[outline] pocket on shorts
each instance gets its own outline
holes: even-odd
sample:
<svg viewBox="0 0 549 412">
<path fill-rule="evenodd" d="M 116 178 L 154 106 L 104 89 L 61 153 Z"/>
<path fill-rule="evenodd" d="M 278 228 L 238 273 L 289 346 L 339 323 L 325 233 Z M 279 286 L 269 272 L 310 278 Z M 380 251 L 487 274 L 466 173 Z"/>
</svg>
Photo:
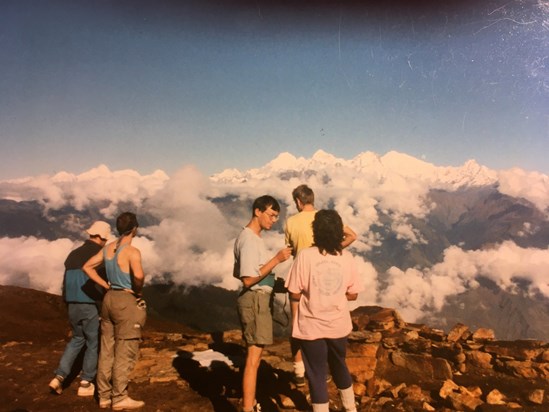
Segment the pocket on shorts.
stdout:
<svg viewBox="0 0 549 412">
<path fill-rule="evenodd" d="M 271 295 L 267 293 L 258 293 L 257 296 L 257 312 L 262 315 L 269 313 L 270 315 L 271 311 Z"/>
<path fill-rule="evenodd" d="M 146 309 L 142 309 L 137 306 L 137 304 L 129 305 L 124 309 L 128 311 L 128 315 L 127 319 L 119 324 L 118 337 L 122 339 L 137 339 L 141 338 L 143 328 L 145 324 L 146 320 Z"/>
<path fill-rule="evenodd" d="M 237 304 L 237 308 L 239 316 L 241 323 L 246 324 L 253 320 L 254 306 L 253 300 L 250 294 L 242 294 L 238 299 Z"/>
</svg>

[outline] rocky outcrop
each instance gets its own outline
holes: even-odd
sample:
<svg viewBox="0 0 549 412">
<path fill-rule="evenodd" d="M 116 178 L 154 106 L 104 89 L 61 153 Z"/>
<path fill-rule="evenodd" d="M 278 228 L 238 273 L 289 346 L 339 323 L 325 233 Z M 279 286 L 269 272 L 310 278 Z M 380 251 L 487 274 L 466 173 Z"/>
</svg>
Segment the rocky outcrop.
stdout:
<svg viewBox="0 0 549 412">
<path fill-rule="evenodd" d="M 549 349 L 546 343 L 539 341 L 498 341 L 491 330 L 472 330 L 460 323 L 447 333 L 422 325 L 406 323 L 395 310 L 377 307 L 362 307 L 352 312 L 355 328 L 349 339 L 347 362 L 353 376 L 353 386 L 359 411 L 476 411 L 485 412 L 515 411 L 539 412 L 549 410 L 547 397 Z M 179 411 L 184 412 L 238 412 L 241 393 L 241 369 L 245 353 L 240 331 L 232 330 L 216 333 L 203 333 L 181 324 L 150 316 L 140 348 L 140 357 L 132 374 L 130 393 L 147 402 L 143 412 Z M 0 317 L 0 359 L 4 362 L 0 372 L 0 391 L 3 399 L 2 410 L 85 411 L 97 409 L 96 399 L 77 397 L 76 373 L 67 384 L 62 396 L 52 395 L 46 389 L 66 344 L 68 327 L 65 309 L 60 297 L 23 288 L 0 286 L 0 311 L 10 316 Z M 307 388 L 297 388 L 292 381 L 292 360 L 288 339 L 283 337 L 265 348 L 259 376 L 258 397 L 265 411 L 306 411 L 310 408 Z M 329 385 L 332 412 L 341 411 L 337 389 L 333 381 Z"/>
<path fill-rule="evenodd" d="M 540 411 L 549 407 L 545 394 L 549 385 L 549 346 L 542 341 L 497 341 L 492 330 L 482 329 L 471 331 L 466 325 L 457 324 L 447 333 L 422 325 L 406 323 L 395 310 L 381 307 L 361 307 L 351 313 L 355 329 L 350 335 L 347 362 L 353 378 L 358 410 L 371 411 L 415 410 L 430 411 L 492 411 L 523 410 Z M 133 374 L 134 381 L 143 384 L 173 382 L 182 387 L 195 391 L 211 400 L 222 399 L 234 408 L 238 407 L 240 378 L 239 372 L 245 353 L 239 331 L 233 330 L 219 334 L 187 333 L 182 334 L 152 332 L 147 335 L 141 349 L 141 357 Z M 292 365 L 289 344 L 285 339 L 265 348 L 258 397 L 278 410 L 307 410 L 307 390 L 299 390 L 293 385 L 291 377 Z M 336 388 L 330 384 L 332 410 L 340 410 Z"/>
<path fill-rule="evenodd" d="M 424 325 L 408 324 L 392 309 L 373 307 L 361 307 L 351 313 L 355 329 L 350 336 L 349 367 L 355 381 L 355 392 L 363 404 L 382 410 L 390 402 L 392 406 L 412 404 L 425 410 L 440 410 L 444 408 L 460 411 L 471 411 L 480 410 L 487 405 L 499 405 L 509 408 L 523 408 L 533 405 L 546 405 L 549 410 L 545 394 L 549 380 L 549 344 L 538 340 L 496 341 L 493 330 L 485 329 L 470 331 L 466 325 L 457 324 L 447 333 Z M 520 388 L 521 396 L 505 396 L 510 381 L 516 388 Z M 437 396 L 433 396 L 433 390 L 438 388 Z M 479 381 L 483 385 L 470 385 Z M 497 388 L 498 383 L 506 388 Z M 421 393 L 417 389 L 418 381 Z M 468 383 L 462 386 L 459 382 Z"/>
</svg>

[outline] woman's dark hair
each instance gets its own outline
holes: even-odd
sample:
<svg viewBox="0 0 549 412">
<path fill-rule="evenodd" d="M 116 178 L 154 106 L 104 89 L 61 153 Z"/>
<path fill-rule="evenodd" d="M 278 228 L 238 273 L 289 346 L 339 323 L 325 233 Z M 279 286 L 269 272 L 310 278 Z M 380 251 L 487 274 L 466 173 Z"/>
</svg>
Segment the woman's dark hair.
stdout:
<svg viewBox="0 0 549 412">
<path fill-rule="evenodd" d="M 276 212 L 280 212 L 280 205 L 276 199 L 269 195 L 264 195 L 259 197 L 253 202 L 252 209 L 252 218 L 255 214 L 255 210 L 258 209 L 263 212 L 270 207 Z"/>
<path fill-rule="evenodd" d="M 128 235 L 134 228 L 138 227 L 138 223 L 137 218 L 135 214 L 131 212 L 124 212 L 117 217 L 116 223 L 116 227 L 118 232 L 120 236 Z"/>
<path fill-rule="evenodd" d="M 343 224 L 340 215 L 334 210 L 321 210 L 316 213 L 312 224 L 313 228 L 314 245 L 319 249 L 320 253 L 327 253 L 333 255 L 341 254 L 342 250 L 342 246 L 341 244 L 344 238 Z"/>
</svg>

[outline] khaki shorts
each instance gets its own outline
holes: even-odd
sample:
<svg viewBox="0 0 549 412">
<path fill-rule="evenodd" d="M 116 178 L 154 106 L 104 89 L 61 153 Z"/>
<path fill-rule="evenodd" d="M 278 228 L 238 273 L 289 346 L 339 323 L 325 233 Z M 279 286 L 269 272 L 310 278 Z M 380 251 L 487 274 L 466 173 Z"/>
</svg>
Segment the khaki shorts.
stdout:
<svg viewBox="0 0 549 412">
<path fill-rule="evenodd" d="M 273 326 L 271 304 L 271 293 L 260 291 L 246 291 L 238 298 L 237 307 L 242 329 L 243 338 L 248 346 L 255 345 L 259 346 L 273 344 Z"/>
</svg>

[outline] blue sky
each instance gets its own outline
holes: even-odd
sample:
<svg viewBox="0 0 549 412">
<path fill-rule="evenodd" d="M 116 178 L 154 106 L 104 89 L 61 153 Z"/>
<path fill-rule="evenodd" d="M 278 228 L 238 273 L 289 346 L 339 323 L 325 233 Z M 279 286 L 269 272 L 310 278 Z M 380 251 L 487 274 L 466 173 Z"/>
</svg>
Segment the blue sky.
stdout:
<svg viewBox="0 0 549 412">
<path fill-rule="evenodd" d="M 366 150 L 383 154 L 394 149 L 439 165 L 460 165 L 472 158 L 493 169 L 517 167 L 549 174 L 549 67 L 549 5 L 544 1 L 429 2 L 386 1 L 376 7 L 349 1 L 138 1 L 8 0 L 0 3 L 0 179 L 62 171 L 81 172 L 103 163 L 113 169 L 130 168 L 146 174 L 160 168 L 170 173 L 189 163 L 208 175 L 231 167 L 242 169 L 261 166 L 282 151 L 309 158 L 318 148 L 349 159 Z"/>
</svg>

